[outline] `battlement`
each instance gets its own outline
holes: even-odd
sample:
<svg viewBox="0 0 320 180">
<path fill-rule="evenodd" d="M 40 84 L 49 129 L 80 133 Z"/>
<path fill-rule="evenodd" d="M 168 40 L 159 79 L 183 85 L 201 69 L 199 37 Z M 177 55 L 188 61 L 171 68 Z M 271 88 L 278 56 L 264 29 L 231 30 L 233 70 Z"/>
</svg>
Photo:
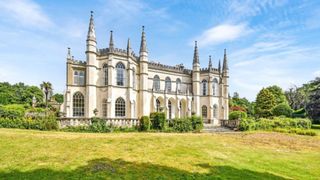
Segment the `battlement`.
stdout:
<svg viewBox="0 0 320 180">
<path fill-rule="evenodd" d="M 207 67 L 205 68 L 200 68 L 200 72 L 202 73 L 209 72 L 209 68 Z M 211 72 L 214 72 L 219 73 L 219 70 L 216 68 L 211 68 Z"/>
<path fill-rule="evenodd" d="M 74 64 L 82 65 L 86 65 L 86 61 L 78 60 L 74 59 L 73 55 L 72 58 L 73 59 L 68 59 L 68 62 Z"/>
<path fill-rule="evenodd" d="M 179 64 L 175 66 L 165 65 L 158 62 L 150 61 L 148 65 L 149 65 L 149 68 L 152 68 L 162 70 L 168 70 L 174 72 L 182 73 L 187 74 L 191 74 L 192 72 L 192 70 L 188 69 L 185 68 L 183 64 Z"/>
<path fill-rule="evenodd" d="M 107 55 L 111 53 L 122 56 L 127 56 L 127 50 L 123 49 L 117 48 L 112 49 L 112 50 L 108 48 L 104 48 L 102 49 L 98 49 L 98 51 L 97 51 L 99 55 Z M 139 58 L 138 55 L 137 57 L 133 51 L 130 54 L 130 56 L 134 58 L 136 60 L 140 59 Z"/>
</svg>

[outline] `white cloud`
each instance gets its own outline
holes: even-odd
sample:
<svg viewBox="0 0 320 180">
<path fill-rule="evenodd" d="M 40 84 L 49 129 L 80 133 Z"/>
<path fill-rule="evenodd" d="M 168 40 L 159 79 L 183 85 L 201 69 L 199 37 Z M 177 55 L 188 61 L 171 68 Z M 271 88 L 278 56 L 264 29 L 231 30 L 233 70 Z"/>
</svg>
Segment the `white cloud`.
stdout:
<svg viewBox="0 0 320 180">
<path fill-rule="evenodd" d="M 315 45 L 314 47 L 297 45 L 293 40 L 283 40 L 266 39 L 262 40 L 257 40 L 257 42 L 245 48 L 239 50 L 229 55 L 230 63 L 230 70 L 231 76 L 230 80 L 231 88 L 240 93 L 241 96 L 244 96 L 254 101 L 256 95 L 261 88 L 272 85 L 277 85 L 281 87 L 285 90 L 293 85 L 300 85 L 315 77 L 312 76 L 320 75 L 320 71 L 310 72 L 310 64 L 316 64 L 320 56 L 320 47 Z"/>
<path fill-rule="evenodd" d="M 205 47 L 205 46 L 214 45 L 218 44 L 235 40 L 246 35 L 252 31 L 245 23 L 242 23 L 238 24 L 221 24 L 204 31 L 200 36 L 196 37 L 196 40 L 198 40 L 200 46 Z"/>
<path fill-rule="evenodd" d="M 30 27 L 44 28 L 49 27 L 53 25 L 53 23 L 49 18 L 43 11 L 41 7 L 36 3 L 31 0 L 1 0 L 0 3 L 0 11 L 2 11 L 1 16 L 15 20 L 14 21 L 14 23 L 18 23 L 24 26 Z"/>
<path fill-rule="evenodd" d="M 316 71 L 312 74 L 315 75 L 313 76 L 320 77 L 320 70 Z"/>
</svg>

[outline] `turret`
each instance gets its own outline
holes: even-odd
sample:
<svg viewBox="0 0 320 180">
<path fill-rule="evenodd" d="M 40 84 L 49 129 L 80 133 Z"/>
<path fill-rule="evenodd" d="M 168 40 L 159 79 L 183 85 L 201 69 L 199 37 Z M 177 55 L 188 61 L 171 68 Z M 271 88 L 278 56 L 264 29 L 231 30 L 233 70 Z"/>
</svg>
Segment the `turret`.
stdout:
<svg viewBox="0 0 320 180">
<path fill-rule="evenodd" d="M 219 76 L 221 73 L 221 60 L 219 59 L 218 68 Z"/>
<path fill-rule="evenodd" d="M 127 45 L 127 56 L 129 57 L 130 56 L 132 51 L 131 47 L 130 38 L 128 38 Z"/>
<path fill-rule="evenodd" d="M 193 58 L 193 63 L 192 80 L 192 86 L 194 98 L 193 105 L 193 111 L 196 115 L 200 115 L 200 70 L 199 55 L 198 50 L 197 41 L 195 41 L 194 53 Z"/>
<path fill-rule="evenodd" d="M 144 26 L 142 26 L 142 34 L 141 38 L 140 51 L 140 58 L 144 56 L 148 56 L 147 48 L 146 39 L 146 38 L 144 30 Z"/>
<path fill-rule="evenodd" d="M 94 115 L 93 111 L 96 107 L 97 104 L 96 99 L 96 88 L 95 83 L 97 82 L 96 78 L 96 68 L 98 64 L 96 58 L 97 60 L 97 47 L 95 29 L 94 24 L 93 11 L 91 11 L 91 15 L 90 20 L 88 32 L 86 43 L 87 48 L 86 55 L 86 62 L 87 60 L 86 69 L 86 102 L 88 102 L 88 104 L 86 107 L 85 112 L 85 116 L 88 117 L 93 117 Z"/>
<path fill-rule="evenodd" d="M 111 29 L 110 34 L 109 46 L 109 50 L 112 51 L 114 50 L 114 46 L 113 37 L 113 32 Z"/>
<path fill-rule="evenodd" d="M 229 107 L 228 105 L 229 103 L 228 91 L 229 87 L 228 81 L 229 79 L 229 71 L 227 59 L 226 49 L 224 49 L 224 57 L 223 61 L 222 76 L 222 90 L 221 95 L 223 100 L 222 101 L 222 105 L 224 108 L 224 112 L 222 114 L 222 119 L 228 119 Z"/>
<path fill-rule="evenodd" d="M 150 113 L 150 109 L 149 100 L 150 98 L 148 92 L 148 54 L 147 50 L 146 37 L 144 29 L 144 26 L 142 26 L 142 33 L 141 38 L 139 63 L 140 67 L 140 88 L 139 86 L 140 94 L 140 112 L 139 116 L 148 116 Z"/>
<path fill-rule="evenodd" d="M 71 52 L 70 46 L 69 48 L 68 46 L 67 55 L 67 60 L 71 60 L 72 59 Z"/>
<path fill-rule="evenodd" d="M 212 65 L 211 54 L 209 57 L 209 62 L 208 67 L 209 73 L 212 69 Z"/>
<path fill-rule="evenodd" d="M 224 74 L 228 75 L 227 74 L 229 69 L 228 66 L 227 58 L 226 49 L 224 49 L 224 54 L 223 65 L 223 69 L 222 69 Z"/>
</svg>

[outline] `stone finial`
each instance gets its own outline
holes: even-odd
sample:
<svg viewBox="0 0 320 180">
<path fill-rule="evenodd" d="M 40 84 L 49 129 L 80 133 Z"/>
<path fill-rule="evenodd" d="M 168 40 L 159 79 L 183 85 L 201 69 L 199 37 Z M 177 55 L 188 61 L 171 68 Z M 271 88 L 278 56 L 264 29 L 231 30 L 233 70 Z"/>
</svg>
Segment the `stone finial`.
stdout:
<svg viewBox="0 0 320 180">
<path fill-rule="evenodd" d="M 146 38 L 144 30 L 144 26 L 142 26 L 142 31 L 141 42 L 140 49 L 140 53 L 145 52 L 147 53 L 147 49 Z"/>
<path fill-rule="evenodd" d="M 221 72 L 221 60 L 219 58 L 218 70 L 220 74 Z"/>
<path fill-rule="evenodd" d="M 90 19 L 88 32 L 87 39 L 95 40 L 96 38 L 94 24 L 93 11 L 91 11 L 91 14 Z"/>
<path fill-rule="evenodd" d="M 72 48 L 68 47 L 67 55 L 67 59 L 70 60 L 71 58 L 71 49 Z"/>
<path fill-rule="evenodd" d="M 130 56 L 132 51 L 131 48 L 130 38 L 128 38 L 127 45 L 127 55 Z"/>
<path fill-rule="evenodd" d="M 195 41 L 194 54 L 193 60 L 193 64 L 197 64 L 195 63 L 199 64 L 199 56 L 197 44 L 197 41 Z"/>
<path fill-rule="evenodd" d="M 110 50 L 113 50 L 114 48 L 113 36 L 113 32 L 111 29 L 110 34 L 109 47 Z"/>
<path fill-rule="evenodd" d="M 222 67 L 223 71 L 225 71 L 229 69 L 228 67 L 227 58 L 226 49 L 224 49 L 224 54 L 223 65 L 223 69 Z"/>
<path fill-rule="evenodd" d="M 212 64 L 211 55 L 209 55 L 209 64 L 208 67 L 210 71 L 212 68 Z"/>
</svg>

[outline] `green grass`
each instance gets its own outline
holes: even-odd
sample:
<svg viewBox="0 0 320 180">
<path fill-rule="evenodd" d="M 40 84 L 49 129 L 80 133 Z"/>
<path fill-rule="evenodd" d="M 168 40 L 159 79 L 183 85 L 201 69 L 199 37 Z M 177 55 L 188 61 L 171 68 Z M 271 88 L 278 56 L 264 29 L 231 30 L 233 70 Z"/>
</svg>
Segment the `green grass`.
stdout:
<svg viewBox="0 0 320 180">
<path fill-rule="evenodd" d="M 0 179 L 318 179 L 320 175 L 320 136 L 313 137 L 279 133 L 264 132 L 205 134 L 143 133 L 113 133 L 105 134 L 83 133 L 56 132 L 10 129 L 0 129 Z"/>
</svg>

